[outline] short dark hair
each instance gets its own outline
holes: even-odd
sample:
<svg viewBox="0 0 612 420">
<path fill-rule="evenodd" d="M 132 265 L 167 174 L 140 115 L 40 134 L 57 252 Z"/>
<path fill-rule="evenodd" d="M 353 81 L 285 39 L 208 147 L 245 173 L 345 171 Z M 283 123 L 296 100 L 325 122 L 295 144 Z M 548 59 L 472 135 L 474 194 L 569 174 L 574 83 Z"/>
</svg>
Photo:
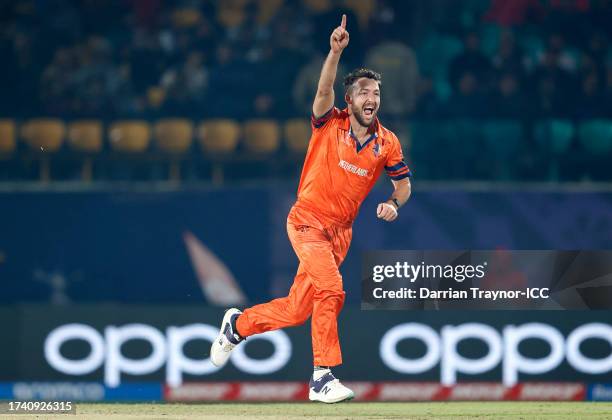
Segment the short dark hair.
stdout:
<svg viewBox="0 0 612 420">
<path fill-rule="evenodd" d="M 377 81 L 379 86 L 382 84 L 381 74 L 370 69 L 366 68 L 357 68 L 346 75 L 344 79 L 344 84 L 345 94 L 347 94 L 355 81 L 361 78 L 367 78 Z"/>
</svg>

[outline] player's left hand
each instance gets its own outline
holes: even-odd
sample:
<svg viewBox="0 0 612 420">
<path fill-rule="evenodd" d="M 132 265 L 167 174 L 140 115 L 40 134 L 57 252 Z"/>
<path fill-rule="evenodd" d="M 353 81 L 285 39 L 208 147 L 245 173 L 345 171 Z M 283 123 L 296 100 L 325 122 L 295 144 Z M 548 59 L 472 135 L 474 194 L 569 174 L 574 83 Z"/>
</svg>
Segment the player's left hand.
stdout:
<svg viewBox="0 0 612 420">
<path fill-rule="evenodd" d="M 384 203 L 380 203 L 377 208 L 377 217 L 386 221 L 391 222 L 395 220 L 398 216 L 398 212 L 394 205 L 386 202 Z"/>
</svg>

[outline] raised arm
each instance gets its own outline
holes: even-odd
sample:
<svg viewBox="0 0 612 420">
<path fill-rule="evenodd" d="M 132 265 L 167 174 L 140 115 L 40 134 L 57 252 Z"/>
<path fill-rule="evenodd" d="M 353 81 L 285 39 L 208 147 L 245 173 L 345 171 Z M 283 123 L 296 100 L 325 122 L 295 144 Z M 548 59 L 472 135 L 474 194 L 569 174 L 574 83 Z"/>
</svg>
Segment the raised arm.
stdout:
<svg viewBox="0 0 612 420">
<path fill-rule="evenodd" d="M 335 98 L 333 88 L 336 76 L 339 60 L 342 52 L 349 42 L 349 34 L 346 30 L 346 15 L 342 15 L 341 23 L 332 33 L 330 37 L 330 51 L 324 63 L 322 68 L 317 90 L 313 105 L 313 113 L 316 118 L 320 117 L 332 108 Z"/>
</svg>

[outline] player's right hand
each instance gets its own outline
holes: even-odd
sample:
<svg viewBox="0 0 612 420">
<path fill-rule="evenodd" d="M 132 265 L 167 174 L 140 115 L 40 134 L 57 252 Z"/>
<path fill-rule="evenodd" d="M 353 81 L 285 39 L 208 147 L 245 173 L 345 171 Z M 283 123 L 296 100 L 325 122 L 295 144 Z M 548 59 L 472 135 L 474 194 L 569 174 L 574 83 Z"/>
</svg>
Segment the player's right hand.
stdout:
<svg viewBox="0 0 612 420">
<path fill-rule="evenodd" d="M 330 44 L 331 50 L 335 53 L 340 53 L 348 45 L 349 41 L 349 34 L 346 30 L 346 16 L 344 13 L 342 16 L 341 25 L 334 29 L 330 37 Z"/>
</svg>

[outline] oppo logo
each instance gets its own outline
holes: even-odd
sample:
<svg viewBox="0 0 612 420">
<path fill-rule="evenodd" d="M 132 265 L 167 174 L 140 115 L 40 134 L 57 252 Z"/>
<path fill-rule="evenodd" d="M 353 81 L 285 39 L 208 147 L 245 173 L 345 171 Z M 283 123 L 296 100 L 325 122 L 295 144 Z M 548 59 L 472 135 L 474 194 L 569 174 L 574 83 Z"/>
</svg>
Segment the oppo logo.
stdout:
<svg viewBox="0 0 612 420">
<path fill-rule="evenodd" d="M 582 342 L 588 339 L 597 339 L 606 340 L 612 347 L 612 326 L 602 323 L 591 323 L 580 326 L 570 333 L 567 339 L 554 327 L 541 323 L 529 323 L 518 326 L 506 326 L 501 333 L 487 325 L 479 323 L 468 323 L 456 326 L 443 326 L 439 334 L 429 326 L 418 323 L 408 323 L 398 325 L 389 330 L 382 338 L 379 349 L 382 360 L 391 369 L 397 372 L 407 374 L 417 374 L 425 372 L 440 363 L 441 381 L 444 385 L 452 385 L 456 383 L 458 373 L 477 375 L 489 371 L 502 364 L 502 381 L 507 387 L 517 383 L 519 373 L 532 374 L 542 374 L 553 370 L 565 359 L 575 370 L 589 374 L 601 374 L 612 371 L 612 353 L 605 358 L 595 359 L 585 356 L 580 349 Z M 426 347 L 426 353 L 419 358 L 409 359 L 398 354 L 397 346 L 400 341 L 411 338 L 422 341 Z M 468 339 L 475 339 L 484 342 L 488 348 L 487 354 L 477 359 L 464 357 L 458 351 L 458 343 Z M 529 358 L 520 353 L 519 348 L 521 341 L 535 339 L 548 343 L 550 350 L 546 356 L 539 358 Z"/>
<path fill-rule="evenodd" d="M 220 369 L 212 364 L 209 358 L 193 359 L 186 356 L 183 351 L 184 346 L 191 340 L 204 340 L 212 342 L 218 334 L 218 329 L 206 324 L 192 324 L 179 327 L 174 326 L 168 327 L 164 335 L 160 330 L 146 324 L 130 324 L 123 326 L 109 326 L 105 328 L 103 336 L 93 327 L 83 324 L 74 323 L 61 326 L 53 330 L 47 337 L 44 344 L 44 351 L 47 362 L 57 371 L 71 375 L 86 375 L 104 365 L 104 380 L 107 386 L 115 387 L 121 383 L 121 374 L 142 375 L 153 373 L 166 364 L 166 382 L 171 386 L 179 386 L 182 382 L 183 374 L 205 375 L 214 373 Z M 246 373 L 258 375 L 274 373 L 285 366 L 291 355 L 291 343 L 287 335 L 281 331 L 273 331 L 252 337 L 234 350 L 230 360 L 240 370 Z M 81 359 L 68 359 L 61 354 L 62 344 L 74 340 L 81 340 L 87 342 L 91 348 L 89 354 Z M 149 355 L 140 359 L 127 358 L 122 352 L 122 346 L 132 340 L 146 340 L 153 348 Z M 245 354 L 246 347 L 255 340 L 267 340 L 274 346 L 273 354 L 265 359 L 254 359 Z"/>
</svg>

